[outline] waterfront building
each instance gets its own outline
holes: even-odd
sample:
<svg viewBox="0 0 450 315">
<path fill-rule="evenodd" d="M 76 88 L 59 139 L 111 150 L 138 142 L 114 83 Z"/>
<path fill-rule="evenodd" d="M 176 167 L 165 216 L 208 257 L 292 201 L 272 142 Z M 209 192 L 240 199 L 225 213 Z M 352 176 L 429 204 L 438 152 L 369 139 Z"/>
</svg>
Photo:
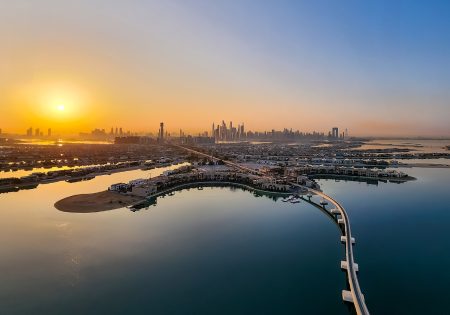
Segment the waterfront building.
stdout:
<svg viewBox="0 0 450 315">
<path fill-rule="evenodd" d="M 128 184 L 124 183 L 115 183 L 117 184 L 112 184 L 109 188 L 110 191 L 121 192 L 126 192 L 128 190 L 129 186 Z"/>
<path fill-rule="evenodd" d="M 157 187 L 154 183 L 153 185 L 139 186 L 133 186 L 130 194 L 141 197 L 145 197 L 155 193 L 157 192 Z"/>
<path fill-rule="evenodd" d="M 129 181 L 129 186 L 133 187 L 136 186 L 141 186 L 147 183 L 148 183 L 149 180 L 147 179 L 139 178 L 141 179 L 137 179 Z"/>
</svg>

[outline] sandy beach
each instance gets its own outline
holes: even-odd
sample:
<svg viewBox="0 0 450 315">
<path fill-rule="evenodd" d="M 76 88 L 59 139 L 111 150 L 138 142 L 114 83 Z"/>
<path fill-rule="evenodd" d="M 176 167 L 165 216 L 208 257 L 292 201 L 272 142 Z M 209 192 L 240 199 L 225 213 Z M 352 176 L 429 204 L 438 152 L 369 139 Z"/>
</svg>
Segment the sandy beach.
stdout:
<svg viewBox="0 0 450 315">
<path fill-rule="evenodd" d="M 404 164 L 400 164 L 397 166 L 406 167 L 411 167 L 428 168 L 450 168 L 450 164 L 445 164 L 427 163 L 412 163 L 410 164 L 406 163 Z"/>
<path fill-rule="evenodd" d="M 58 201 L 54 204 L 55 208 L 63 212 L 82 213 L 88 213 L 112 210 L 128 206 L 142 199 L 138 197 L 133 196 L 121 195 L 121 194 L 109 191 L 103 191 L 98 193 L 88 194 L 83 194 L 71 196 Z"/>
</svg>

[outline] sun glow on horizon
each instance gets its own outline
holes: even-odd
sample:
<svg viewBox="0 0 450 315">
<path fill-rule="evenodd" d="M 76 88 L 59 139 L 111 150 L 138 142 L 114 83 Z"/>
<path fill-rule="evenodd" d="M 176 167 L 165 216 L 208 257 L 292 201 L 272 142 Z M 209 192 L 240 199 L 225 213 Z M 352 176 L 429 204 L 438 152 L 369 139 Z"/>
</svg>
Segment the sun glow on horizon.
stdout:
<svg viewBox="0 0 450 315">
<path fill-rule="evenodd" d="M 17 131 L 21 131 L 26 126 L 49 128 L 62 133 L 83 130 L 89 130 L 91 125 L 95 124 L 101 114 L 101 100 L 93 106 L 90 90 L 76 80 L 56 79 L 45 79 L 31 81 L 26 84 L 18 85 L 12 89 L 8 97 L 8 102 L 17 105 L 10 108 L 10 116 L 14 117 L 23 124 L 17 127 Z"/>
</svg>

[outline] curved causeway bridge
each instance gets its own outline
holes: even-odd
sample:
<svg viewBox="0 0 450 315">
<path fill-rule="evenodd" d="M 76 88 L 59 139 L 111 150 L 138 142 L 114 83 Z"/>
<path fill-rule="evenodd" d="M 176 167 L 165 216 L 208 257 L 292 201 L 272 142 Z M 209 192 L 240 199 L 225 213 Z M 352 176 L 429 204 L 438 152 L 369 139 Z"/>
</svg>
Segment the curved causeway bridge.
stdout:
<svg viewBox="0 0 450 315">
<path fill-rule="evenodd" d="M 335 208 L 331 209 L 329 212 L 337 222 L 343 233 L 341 241 L 345 243 L 346 261 L 341 261 L 341 268 L 346 270 L 350 291 L 346 290 L 342 290 L 342 297 L 345 302 L 349 302 L 353 304 L 358 315 L 368 315 L 370 314 L 365 303 L 364 295 L 362 294 L 357 277 L 358 265 L 354 262 L 353 247 L 355 240 L 352 236 L 349 218 L 344 208 L 335 200 L 331 197 L 319 191 L 308 188 L 308 191 L 321 197 L 335 206 Z M 215 160 L 219 159 L 208 154 L 182 146 L 176 146 L 192 153 Z M 252 173 L 258 173 L 258 172 L 233 162 L 227 161 L 223 161 L 226 165 L 240 169 Z M 306 188 L 295 183 L 291 183 L 291 185 Z M 323 208 L 326 212 L 325 206 Z"/>
<path fill-rule="evenodd" d="M 355 240 L 352 236 L 349 218 L 344 208 L 335 200 L 329 196 L 317 190 L 309 189 L 310 192 L 319 196 L 328 201 L 336 207 L 330 210 L 331 214 L 336 216 L 338 224 L 343 227 L 343 231 L 344 235 L 341 237 L 341 241 L 345 243 L 346 261 L 341 261 L 341 268 L 346 270 L 348 283 L 350 287 L 350 291 L 346 290 L 342 290 L 342 296 L 344 301 L 353 303 L 357 314 L 360 315 L 366 315 L 370 314 L 364 300 L 364 296 L 361 291 L 357 277 L 358 265 L 354 262 L 353 247 Z"/>
</svg>

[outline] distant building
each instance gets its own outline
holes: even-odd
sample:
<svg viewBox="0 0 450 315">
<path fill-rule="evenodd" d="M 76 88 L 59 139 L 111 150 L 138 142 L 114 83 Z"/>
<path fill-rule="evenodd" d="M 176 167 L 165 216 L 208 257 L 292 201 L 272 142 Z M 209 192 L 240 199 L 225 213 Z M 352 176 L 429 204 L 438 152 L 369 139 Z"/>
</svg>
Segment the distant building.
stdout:
<svg viewBox="0 0 450 315">
<path fill-rule="evenodd" d="M 125 136 L 121 137 L 115 137 L 114 143 L 117 144 L 151 144 L 155 143 L 155 139 L 154 139 L 150 137 L 140 136 Z"/>
<path fill-rule="evenodd" d="M 164 122 L 161 122 L 160 125 L 159 135 L 159 139 L 162 143 L 164 140 Z"/>
<path fill-rule="evenodd" d="M 340 138 L 339 137 L 339 131 L 338 127 L 333 127 L 332 130 L 332 137 L 336 139 Z"/>
<path fill-rule="evenodd" d="M 48 137 L 51 137 L 52 135 L 52 130 L 50 127 L 48 130 Z"/>
</svg>

